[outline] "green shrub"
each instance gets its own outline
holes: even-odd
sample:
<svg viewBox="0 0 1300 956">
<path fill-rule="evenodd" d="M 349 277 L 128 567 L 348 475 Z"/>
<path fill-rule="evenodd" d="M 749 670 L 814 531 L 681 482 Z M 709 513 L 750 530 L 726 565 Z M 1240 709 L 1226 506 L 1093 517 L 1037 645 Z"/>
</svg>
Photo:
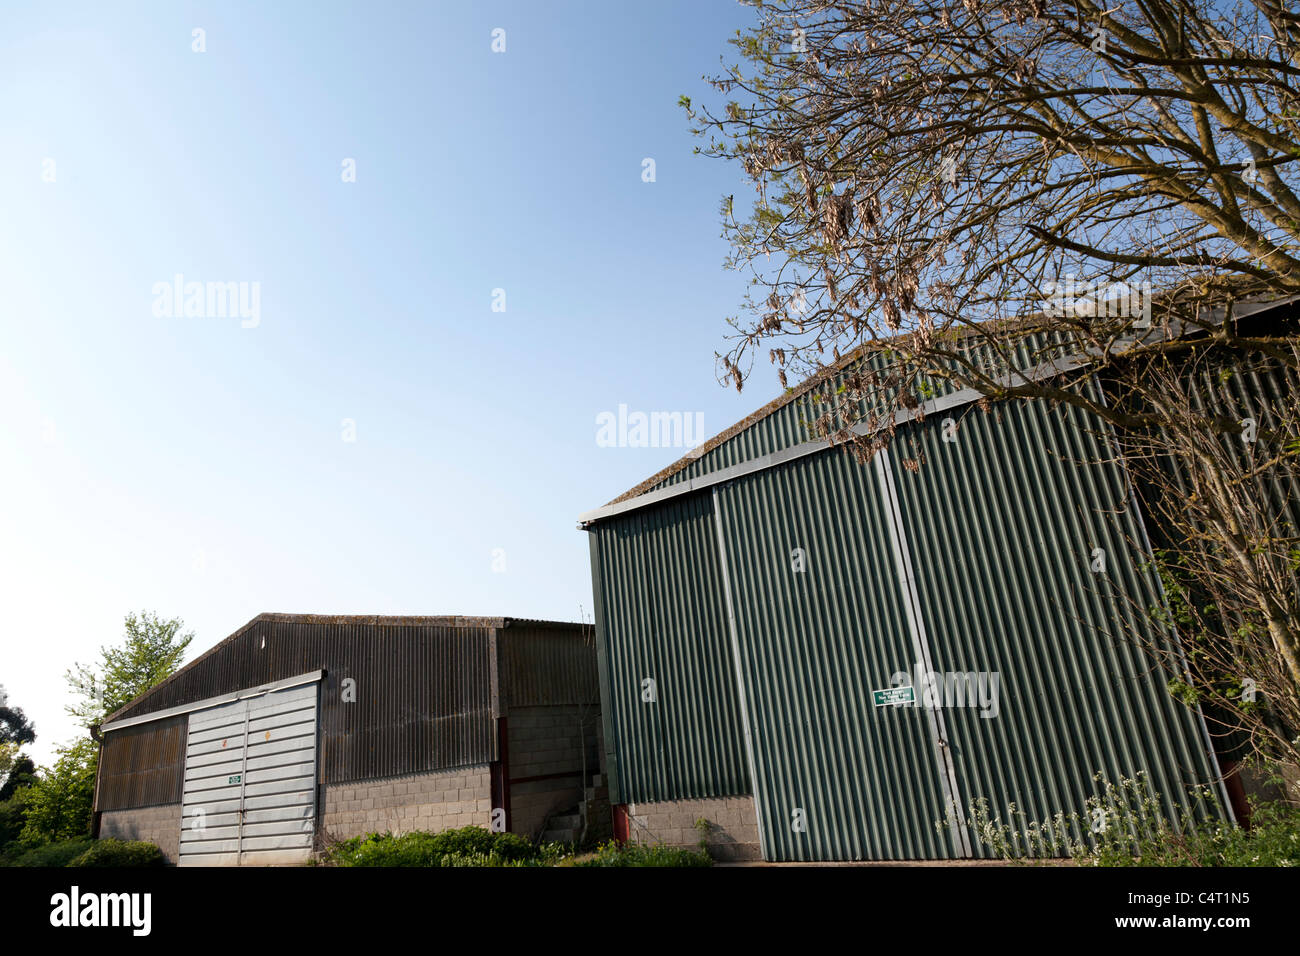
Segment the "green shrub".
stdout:
<svg viewBox="0 0 1300 956">
<path fill-rule="evenodd" d="M 565 851 L 558 845 L 551 844 L 538 847 L 519 835 L 507 833 L 493 833 L 480 827 L 470 826 L 434 833 L 419 831 L 395 836 L 389 833 L 356 837 L 336 844 L 329 852 L 325 862 L 343 866 L 400 867 L 466 867 L 549 866 L 563 857 Z"/>
<path fill-rule="evenodd" d="M 1102 784 L 1101 793 L 1087 799 L 1085 816 L 1059 812 L 1049 821 L 1031 821 L 1013 805 L 1007 808 L 1008 817 L 1018 825 L 991 816 L 985 799 L 974 801 L 969 823 L 983 845 L 1002 859 L 1067 855 L 1083 866 L 1300 866 L 1300 808 L 1279 803 L 1254 806 L 1250 831 L 1221 820 L 1215 794 L 1206 787 L 1192 792 L 1188 803 L 1180 805 L 1174 819 L 1168 818 L 1161 796 L 1152 790 L 1147 776 L 1141 772 L 1114 785 L 1099 774 L 1095 779 Z"/>
<path fill-rule="evenodd" d="M 26 846 L 35 847 L 84 837 L 89 838 L 98 750 L 96 742 L 87 737 L 59 750 L 59 757 L 53 769 L 45 769 L 28 791 L 25 800 L 25 823 L 20 839 Z"/>
<path fill-rule="evenodd" d="M 658 845 L 650 846 L 634 844 L 620 845 L 612 840 L 599 846 L 594 856 L 574 863 L 576 867 L 709 867 L 713 862 L 706 852 L 683 848 Z"/>
<path fill-rule="evenodd" d="M 162 852 L 156 845 L 143 841 L 124 841 L 110 838 L 95 841 L 90 847 L 67 864 L 72 867 L 152 867 L 163 866 L 165 862 Z"/>
<path fill-rule="evenodd" d="M 89 837 L 79 837 L 30 848 L 12 858 L 10 865 L 22 867 L 64 867 L 91 847 L 95 841 Z"/>
<path fill-rule="evenodd" d="M 0 866 L 6 860 L 11 859 L 25 850 L 26 846 L 20 843 L 20 836 L 25 824 L 26 802 L 27 788 L 20 788 L 8 799 L 0 802 Z"/>
</svg>

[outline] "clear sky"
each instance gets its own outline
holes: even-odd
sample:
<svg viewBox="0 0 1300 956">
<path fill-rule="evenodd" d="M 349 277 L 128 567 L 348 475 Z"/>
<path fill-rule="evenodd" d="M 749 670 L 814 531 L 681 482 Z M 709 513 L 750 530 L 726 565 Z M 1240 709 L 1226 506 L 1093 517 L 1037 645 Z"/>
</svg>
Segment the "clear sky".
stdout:
<svg viewBox="0 0 1300 956">
<path fill-rule="evenodd" d="M 183 618 L 196 632 L 191 659 L 260 612 L 513 615 L 591 620 L 588 545 L 575 520 L 681 456 L 683 448 L 602 447 L 596 417 L 618 409 L 698 412 L 712 435 L 780 392 L 774 376 L 758 375 L 742 397 L 717 385 L 714 358 L 745 290 L 742 276 L 724 271 L 718 199 L 745 190 L 739 169 L 698 156 L 677 96 L 716 100 L 701 76 L 734 59 L 726 40 L 754 14 L 727 0 L 478 3 L 100 2 L 0 3 L 0 603 L 0 683 L 36 723 L 38 763 L 74 735 L 63 671 L 121 638 L 123 615 L 135 608 Z M 183 282 L 242 283 L 259 306 L 241 316 L 167 314 L 158 287 Z M 492 52 L 493 29 L 505 30 L 505 53 Z M 493 311 L 493 289 L 505 290 L 505 312 Z M 654 182 L 643 181 L 643 159 L 655 160 Z M 344 182 L 345 159 L 355 160 L 355 182 Z"/>
</svg>

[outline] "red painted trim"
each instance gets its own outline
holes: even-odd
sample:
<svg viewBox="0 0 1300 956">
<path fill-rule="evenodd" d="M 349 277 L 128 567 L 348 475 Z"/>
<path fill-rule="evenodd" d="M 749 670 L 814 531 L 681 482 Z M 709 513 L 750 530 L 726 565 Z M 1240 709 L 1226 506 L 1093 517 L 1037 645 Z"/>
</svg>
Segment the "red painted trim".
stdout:
<svg viewBox="0 0 1300 956">
<path fill-rule="evenodd" d="M 493 806 L 503 808 L 505 812 L 505 832 L 512 832 L 510 789 L 512 782 L 509 777 L 508 728 L 507 718 L 503 716 L 497 719 L 499 761 L 493 764 L 493 779 L 492 784 Z"/>
<path fill-rule="evenodd" d="M 582 770 L 577 770 L 527 777 L 515 778 L 511 778 L 509 782 L 515 784 L 557 779 L 565 779 L 582 778 Z"/>
<path fill-rule="evenodd" d="M 1221 770 L 1223 774 L 1225 787 L 1235 816 L 1239 825 L 1245 829 L 1250 829 L 1250 811 L 1241 777 L 1239 762 L 1220 759 Z"/>
<path fill-rule="evenodd" d="M 628 843 L 630 838 L 630 828 L 627 804 L 620 804 L 612 807 L 612 823 L 614 840 L 622 845 Z"/>
</svg>

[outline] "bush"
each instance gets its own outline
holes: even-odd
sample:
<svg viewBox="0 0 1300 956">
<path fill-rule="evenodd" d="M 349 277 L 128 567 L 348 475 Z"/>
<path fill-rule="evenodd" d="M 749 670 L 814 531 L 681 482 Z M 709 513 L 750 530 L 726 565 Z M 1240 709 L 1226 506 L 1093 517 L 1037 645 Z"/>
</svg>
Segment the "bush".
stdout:
<svg viewBox="0 0 1300 956">
<path fill-rule="evenodd" d="M 1192 793 L 1190 803 L 1181 805 L 1174 820 L 1168 819 L 1160 795 L 1154 792 L 1143 773 L 1114 785 L 1098 774 L 1102 793 L 1087 800 L 1087 817 L 1059 812 L 1050 821 L 1030 822 L 1013 806 L 1006 808 L 1009 816 L 1020 821 L 1019 828 L 990 815 L 985 799 L 975 800 L 969 822 L 986 848 L 1003 859 L 1021 859 L 1027 856 L 1069 855 L 1081 866 L 1300 866 L 1300 808 L 1279 803 L 1254 806 L 1250 831 L 1220 820 L 1217 797 L 1206 787 Z"/>
<path fill-rule="evenodd" d="M 89 836 L 98 752 L 98 745 L 89 738 L 85 738 L 59 750 L 59 757 L 52 770 L 46 769 L 29 789 L 26 796 L 24 828 L 20 840 L 28 846 L 33 847 Z"/>
<path fill-rule="evenodd" d="M 648 846 L 633 844 L 623 845 L 610 841 L 599 846 L 594 856 L 574 863 L 576 867 L 709 867 L 713 861 L 704 851 L 658 845 Z"/>
<path fill-rule="evenodd" d="M 16 791 L 12 797 L 0 802 L 0 860 L 11 858 L 23 852 L 26 848 L 20 841 L 20 836 L 25 825 L 26 806 L 25 805 L 27 789 L 23 788 Z"/>
<path fill-rule="evenodd" d="M 55 842 L 31 848 L 19 854 L 10 861 L 9 865 L 23 867 L 64 867 L 91 847 L 95 841 L 89 837 L 78 837 L 72 839 Z"/>
<path fill-rule="evenodd" d="M 88 849 L 70 861 L 67 865 L 73 867 L 157 867 L 166 864 L 161 850 L 155 845 L 144 841 L 126 841 L 110 838 L 95 841 Z"/>
<path fill-rule="evenodd" d="M 536 846 L 516 834 L 491 832 L 480 827 L 470 826 L 434 833 L 419 831 L 396 836 L 389 833 L 357 837 L 338 843 L 329 851 L 325 862 L 343 866 L 395 867 L 459 867 L 550 866 L 565 854 L 559 845 Z"/>
</svg>

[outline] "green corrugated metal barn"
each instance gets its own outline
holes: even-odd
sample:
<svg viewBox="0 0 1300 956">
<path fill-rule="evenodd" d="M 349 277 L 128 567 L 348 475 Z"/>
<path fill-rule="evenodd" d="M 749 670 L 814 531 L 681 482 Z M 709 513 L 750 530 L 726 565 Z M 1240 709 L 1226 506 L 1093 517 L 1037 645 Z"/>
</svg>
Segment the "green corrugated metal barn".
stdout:
<svg viewBox="0 0 1300 956">
<path fill-rule="evenodd" d="M 979 409 L 974 393 L 950 392 L 924 402 L 898 432 L 893 447 L 922 451 L 925 464 L 916 469 L 897 451 L 883 450 L 868 464 L 808 437 L 800 422 L 814 418 L 806 382 L 636 488 L 579 519 L 590 539 L 607 761 L 617 826 L 634 840 L 696 844 L 705 822 L 716 855 L 777 861 L 951 859 L 992 855 L 965 820 L 981 801 L 997 815 L 1012 804 L 1031 821 L 1084 810 L 1101 785 L 1145 773 L 1170 810 L 1193 786 L 1214 786 L 1226 815 L 1232 814 L 1204 719 L 1175 700 L 1131 634 L 1165 642 L 1144 611 L 1163 603 L 1140 506 L 1102 424 L 1076 408 L 1015 399 Z"/>
</svg>

